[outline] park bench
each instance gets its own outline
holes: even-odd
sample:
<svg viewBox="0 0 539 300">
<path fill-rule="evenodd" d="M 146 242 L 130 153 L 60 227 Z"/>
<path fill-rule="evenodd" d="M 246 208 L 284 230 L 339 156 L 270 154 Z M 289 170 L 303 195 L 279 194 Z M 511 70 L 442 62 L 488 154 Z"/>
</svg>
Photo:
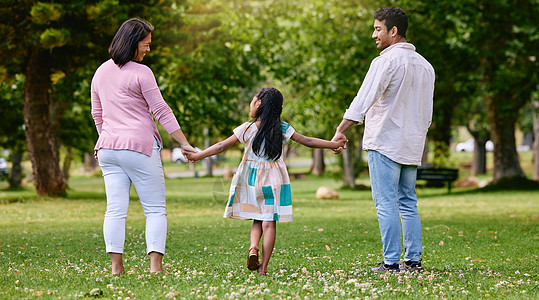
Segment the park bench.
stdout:
<svg viewBox="0 0 539 300">
<path fill-rule="evenodd" d="M 417 170 L 417 180 L 424 180 L 438 182 L 447 182 L 448 192 L 449 194 L 451 191 L 451 187 L 452 183 L 458 178 L 458 169 L 439 168 L 425 167 L 419 167 Z"/>
</svg>

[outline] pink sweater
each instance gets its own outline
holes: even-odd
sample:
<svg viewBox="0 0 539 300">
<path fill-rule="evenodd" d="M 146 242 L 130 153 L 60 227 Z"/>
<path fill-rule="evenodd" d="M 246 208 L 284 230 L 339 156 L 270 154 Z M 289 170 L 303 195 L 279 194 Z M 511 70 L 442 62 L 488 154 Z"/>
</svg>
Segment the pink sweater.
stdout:
<svg viewBox="0 0 539 300">
<path fill-rule="evenodd" d="M 162 145 L 162 141 L 151 113 L 169 134 L 181 128 L 180 127 L 171 109 L 165 102 L 161 94 L 152 71 L 149 67 L 135 62 L 129 62 L 120 69 L 112 60 L 108 60 L 98 68 L 92 80 L 91 91 L 92 114 L 99 136 L 94 149 L 96 151 L 102 148 L 119 150 L 124 149 L 135 151 L 151 156 L 154 138 L 158 139 Z"/>
</svg>

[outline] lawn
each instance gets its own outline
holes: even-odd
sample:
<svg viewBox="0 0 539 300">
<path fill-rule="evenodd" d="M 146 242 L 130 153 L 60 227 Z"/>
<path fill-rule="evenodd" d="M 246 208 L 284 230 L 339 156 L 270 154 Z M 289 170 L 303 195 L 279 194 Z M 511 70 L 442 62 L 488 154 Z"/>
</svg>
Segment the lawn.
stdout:
<svg viewBox="0 0 539 300">
<path fill-rule="evenodd" d="M 0 190 L 0 298 L 58 297 L 63 298 L 89 297 L 122 298 L 303 298 L 429 298 L 436 297 L 457 298 L 539 298 L 539 204 L 539 191 L 512 191 L 486 192 L 457 188 L 449 195 L 446 188 L 418 188 L 419 208 L 423 224 L 423 262 L 425 269 L 422 273 L 372 274 L 366 270 L 381 261 L 381 244 L 375 210 L 369 190 L 355 190 L 340 189 L 341 183 L 330 177 L 313 177 L 292 181 L 294 221 L 277 225 L 278 235 L 274 253 L 268 269 L 270 276 L 262 277 L 246 269 L 245 262 L 248 247 L 250 222 L 222 218 L 229 182 L 218 178 L 194 178 L 166 179 L 168 223 L 167 253 L 164 258 L 168 274 L 150 275 L 144 240 L 144 215 L 134 192 L 127 221 L 125 261 L 127 275 L 111 277 L 109 259 L 104 249 L 102 226 L 105 204 L 102 178 L 77 173 L 69 182 L 70 189 L 68 198 L 46 199 L 38 198 L 32 190 L 14 191 Z M 315 196 L 316 188 L 322 185 L 337 189 L 340 199 L 318 200 Z M 362 181 L 369 182 L 363 174 Z"/>
</svg>

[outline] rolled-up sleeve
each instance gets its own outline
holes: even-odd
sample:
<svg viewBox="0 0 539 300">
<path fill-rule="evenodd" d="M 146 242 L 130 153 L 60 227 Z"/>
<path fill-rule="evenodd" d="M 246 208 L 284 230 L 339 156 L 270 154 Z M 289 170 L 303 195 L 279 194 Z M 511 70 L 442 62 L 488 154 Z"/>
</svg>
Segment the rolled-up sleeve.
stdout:
<svg viewBox="0 0 539 300">
<path fill-rule="evenodd" d="M 373 60 L 364 80 L 357 94 L 353 100 L 350 106 L 346 111 L 343 118 L 357 122 L 360 124 L 364 122 L 365 115 L 370 108 L 383 94 L 390 82 L 391 77 L 394 70 L 391 66 L 390 60 L 383 57 L 382 55 Z"/>
<path fill-rule="evenodd" d="M 164 100 L 158 86 L 153 73 L 148 67 L 141 75 L 139 79 L 142 93 L 155 118 L 169 134 L 174 132 L 180 129 L 179 123 L 174 115 L 172 110 Z"/>
</svg>

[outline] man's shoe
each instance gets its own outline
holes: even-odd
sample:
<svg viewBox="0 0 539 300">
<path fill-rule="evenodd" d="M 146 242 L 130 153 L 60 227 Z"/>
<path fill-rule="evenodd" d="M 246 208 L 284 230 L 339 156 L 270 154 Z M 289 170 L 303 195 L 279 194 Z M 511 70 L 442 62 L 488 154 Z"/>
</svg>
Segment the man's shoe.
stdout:
<svg viewBox="0 0 539 300">
<path fill-rule="evenodd" d="M 420 261 L 403 261 L 400 267 L 402 269 L 400 270 L 411 271 L 420 271 L 422 270 L 422 266 Z"/>
<path fill-rule="evenodd" d="M 378 267 L 376 267 L 370 268 L 370 271 L 377 273 L 394 272 L 398 272 L 400 271 L 399 264 L 385 264 L 383 261 L 378 264 Z"/>
</svg>

